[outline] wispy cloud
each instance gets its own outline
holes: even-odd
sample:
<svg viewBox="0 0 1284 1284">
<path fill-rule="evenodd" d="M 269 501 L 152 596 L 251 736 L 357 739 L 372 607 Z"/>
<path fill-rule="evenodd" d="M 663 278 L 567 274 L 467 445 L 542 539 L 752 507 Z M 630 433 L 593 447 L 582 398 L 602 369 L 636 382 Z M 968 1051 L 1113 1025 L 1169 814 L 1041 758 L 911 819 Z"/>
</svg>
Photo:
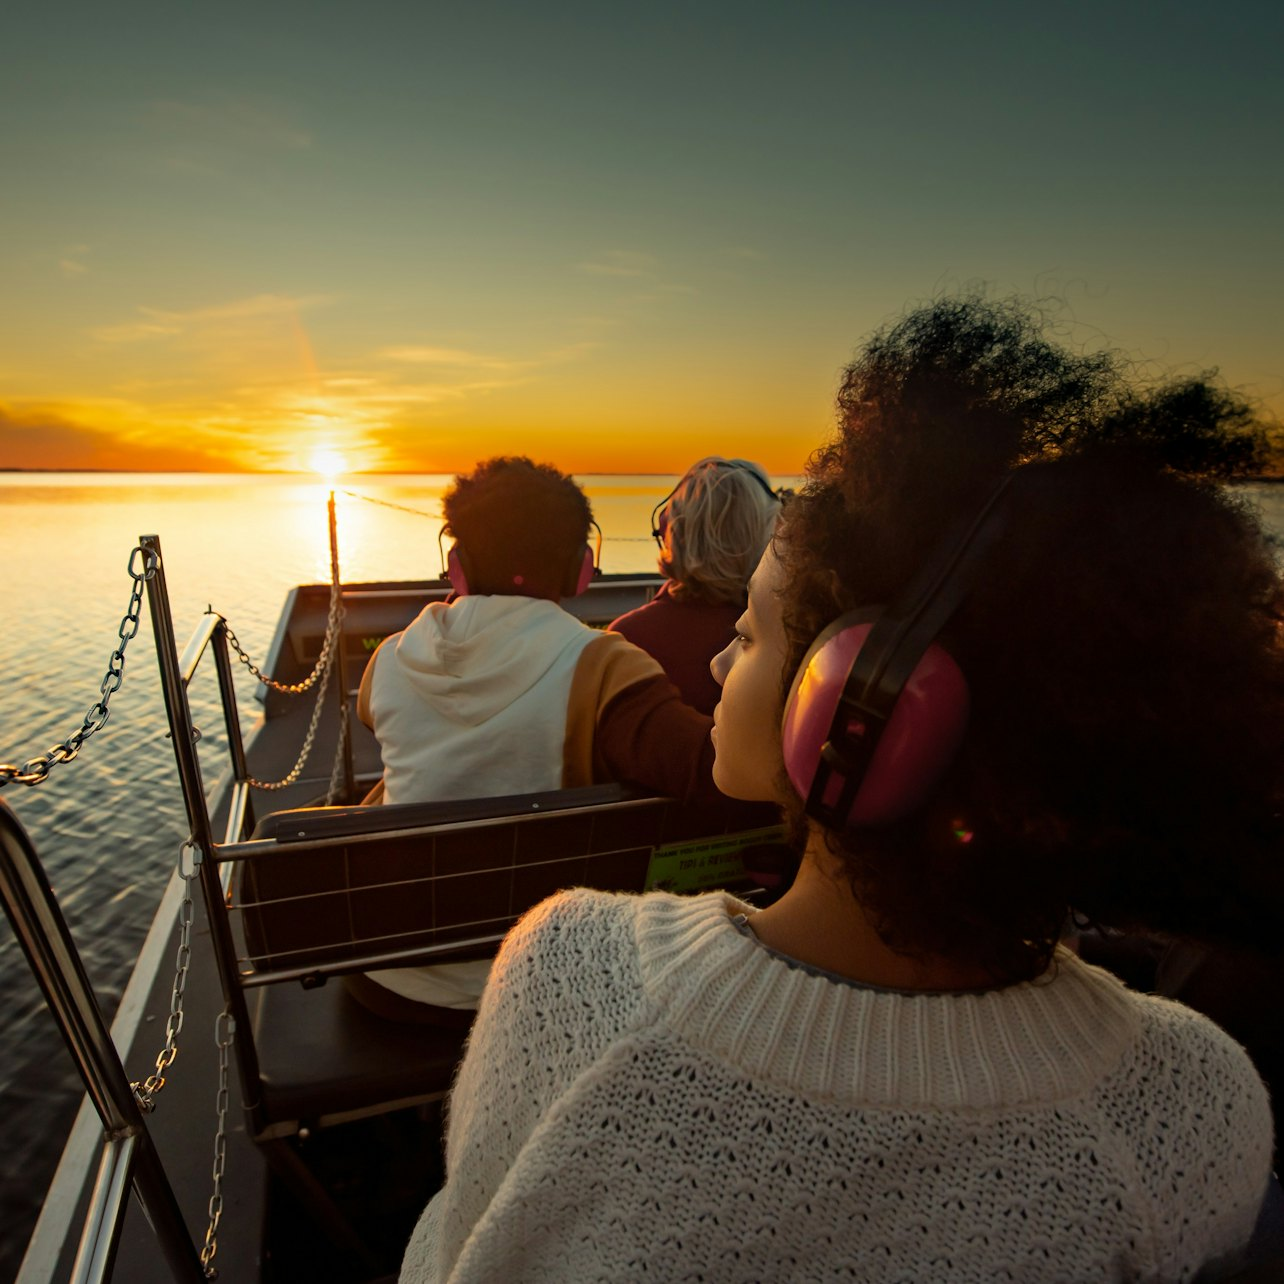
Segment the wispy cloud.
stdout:
<svg viewBox="0 0 1284 1284">
<path fill-rule="evenodd" d="M 146 121 L 155 129 L 196 143 L 267 149 L 301 150 L 313 146 L 312 133 L 297 125 L 283 108 L 250 98 L 225 98 L 208 102 L 169 99 L 153 100 L 144 109 Z"/>
<path fill-rule="evenodd" d="M 315 147 L 312 131 L 300 123 L 291 109 L 263 95 L 213 95 L 205 97 L 155 99 L 139 105 L 132 127 L 114 157 L 126 167 L 146 174 L 195 180 L 199 184 L 217 184 L 220 193 L 211 199 L 226 200 L 231 187 L 260 182 L 266 166 L 276 166 L 289 157 L 306 157 Z"/>
<path fill-rule="evenodd" d="M 91 336 L 99 342 L 108 343 L 131 343 L 181 333 L 181 327 L 150 322 L 134 322 L 116 325 L 99 327 L 91 331 Z"/>
<path fill-rule="evenodd" d="M 315 448 L 340 449 L 362 467 L 386 466 L 431 424 L 434 434 L 464 431 L 459 425 L 475 421 L 481 402 L 496 397 L 506 409 L 557 368 L 583 361 L 602 345 L 579 328 L 542 346 L 510 350 L 461 335 L 416 335 L 318 369 L 300 312 L 332 302 L 329 296 L 264 294 L 182 308 L 142 306 L 132 316 L 93 331 L 115 374 L 103 384 L 115 397 L 58 402 L 59 415 L 41 422 L 48 427 L 47 465 L 109 467 L 126 454 L 147 459 L 146 467 L 302 467 Z M 16 430 L 0 439 L 9 448 L 2 463 L 37 465 L 13 456 L 20 437 Z M 173 450 L 151 448 L 157 440 L 179 442 Z M 157 367 L 158 344 L 165 355 Z"/>
<path fill-rule="evenodd" d="M 83 244 L 65 246 L 58 263 L 60 272 L 65 278 L 72 279 L 84 275 L 90 271 L 89 267 L 81 260 L 88 254 L 90 246 Z"/>
<path fill-rule="evenodd" d="M 661 262 L 656 256 L 635 251 L 617 249 L 602 252 L 577 264 L 576 269 L 579 273 L 629 284 L 633 288 L 616 301 L 625 305 L 652 305 L 667 297 L 696 295 L 697 291 L 693 286 L 665 280 L 661 274 Z"/>
<path fill-rule="evenodd" d="M 291 315 L 332 302 L 332 297 L 324 295 L 290 296 L 271 294 L 261 294 L 244 299 L 182 311 L 171 311 L 156 309 L 139 309 L 165 321 L 181 325 L 269 316 Z"/>
<path fill-rule="evenodd" d="M 456 348 L 419 345 L 389 347 L 379 354 L 384 359 L 400 363 L 484 370 L 517 370 L 528 368 L 531 363 L 500 358 Z"/>
<path fill-rule="evenodd" d="M 545 363 L 551 365 L 576 361 L 600 349 L 603 345 L 597 340 L 583 340 L 566 344 L 551 350 L 546 354 Z"/>
<path fill-rule="evenodd" d="M 149 469 L 161 471 L 206 471 L 227 468 L 237 457 L 189 443 L 171 445 L 151 428 L 138 428 L 143 416 L 155 418 L 136 404 L 106 401 L 74 404 L 27 402 L 0 403 L 0 467 L 89 469 L 118 468 L 141 458 L 134 446 L 146 447 L 141 456 Z"/>
<path fill-rule="evenodd" d="M 446 389 L 461 389 L 470 392 L 507 386 L 541 369 L 582 359 L 601 345 L 595 341 L 579 341 L 520 357 L 485 354 L 465 349 L 432 345 L 400 345 L 385 349 L 377 354 L 378 359 L 402 365 L 433 367 L 463 375 L 463 379 L 414 385 L 417 391 L 431 390 L 439 394 Z M 407 389 L 396 372 L 386 372 L 383 385 L 386 389 L 393 382 L 400 389 Z M 478 379 L 478 375 L 490 377 Z"/>
<path fill-rule="evenodd" d="M 658 266 L 658 260 L 650 255 L 626 250 L 610 250 L 596 255 L 591 259 L 579 263 L 576 268 L 583 273 L 599 276 L 631 278 L 639 278 L 651 275 Z"/>
<path fill-rule="evenodd" d="M 261 294 L 244 299 L 187 310 L 175 310 L 141 306 L 135 310 L 141 319 L 97 328 L 91 331 L 92 338 L 105 343 L 133 343 L 177 335 L 212 326 L 258 321 L 265 318 L 292 317 L 303 311 L 332 302 L 328 296 L 316 295 L 295 297 L 272 294 Z"/>
<path fill-rule="evenodd" d="M 328 442 L 368 468 L 390 463 L 404 451 L 404 439 L 420 430 L 427 419 L 447 425 L 472 402 L 509 392 L 538 380 L 545 371 L 583 359 L 600 345 L 592 341 L 573 341 L 530 353 L 498 354 L 439 344 L 403 344 L 376 351 L 366 363 L 323 373 L 314 378 L 294 377 L 248 383 L 234 390 L 222 405 L 209 408 L 201 430 L 223 424 L 242 434 L 243 454 L 261 466 L 273 466 L 298 455 L 302 441 Z"/>
</svg>

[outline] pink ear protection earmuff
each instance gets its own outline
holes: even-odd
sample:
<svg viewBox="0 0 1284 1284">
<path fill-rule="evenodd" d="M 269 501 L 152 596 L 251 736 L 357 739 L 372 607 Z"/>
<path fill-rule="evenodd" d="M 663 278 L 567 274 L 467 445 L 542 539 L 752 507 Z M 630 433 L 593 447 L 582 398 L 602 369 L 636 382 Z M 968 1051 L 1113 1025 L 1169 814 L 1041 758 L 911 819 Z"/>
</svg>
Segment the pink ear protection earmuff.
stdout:
<svg viewBox="0 0 1284 1284">
<path fill-rule="evenodd" d="M 867 613 L 851 612 L 834 621 L 817 638 L 794 679 L 782 726 L 785 764 L 792 784 L 807 801 L 807 812 L 834 828 L 879 827 L 911 812 L 954 757 L 966 725 L 969 701 L 967 684 L 953 659 L 937 644 L 930 645 L 909 676 L 885 720 L 847 693 L 848 679 L 876 624 Z"/>
<path fill-rule="evenodd" d="M 450 582 L 453 592 L 459 596 L 465 596 L 469 593 L 467 575 L 463 567 L 457 545 L 453 545 L 446 555 L 444 572 L 442 577 Z"/>
<path fill-rule="evenodd" d="M 592 581 L 600 572 L 600 559 L 602 539 L 601 529 L 595 521 L 590 521 L 591 526 L 596 533 L 595 547 L 585 546 L 573 579 L 567 578 L 567 596 L 578 596 L 587 590 Z M 441 578 L 449 581 L 455 594 L 459 596 L 466 596 L 470 591 L 467 572 L 464 565 L 464 557 L 457 543 L 444 553 Z M 443 551 L 443 539 L 449 528 L 444 525 L 439 531 L 439 552 Z M 521 576 L 514 576 L 514 585 L 519 588 L 523 581 Z"/>
<path fill-rule="evenodd" d="M 586 591 L 593 580 L 599 572 L 598 562 L 594 550 L 586 545 L 583 551 L 583 555 L 571 596 L 578 596 Z"/>
<path fill-rule="evenodd" d="M 600 527 L 596 521 L 590 518 L 590 525 L 595 534 L 594 546 L 585 546 L 573 581 L 569 581 L 569 590 L 565 595 L 569 597 L 578 596 L 586 591 L 594 579 L 601 574 L 600 565 L 603 535 Z"/>
<path fill-rule="evenodd" d="M 805 812 L 833 830 L 885 826 L 905 817 L 924 802 L 956 754 L 967 723 L 969 700 L 967 683 L 953 658 L 934 640 L 972 586 L 977 568 L 1003 528 L 1003 511 L 998 501 L 1009 484 L 1006 477 L 962 532 L 954 531 L 903 592 L 884 610 L 850 612 L 831 623 L 814 641 L 793 681 L 782 720 L 782 749 L 789 780 L 805 801 Z"/>
</svg>

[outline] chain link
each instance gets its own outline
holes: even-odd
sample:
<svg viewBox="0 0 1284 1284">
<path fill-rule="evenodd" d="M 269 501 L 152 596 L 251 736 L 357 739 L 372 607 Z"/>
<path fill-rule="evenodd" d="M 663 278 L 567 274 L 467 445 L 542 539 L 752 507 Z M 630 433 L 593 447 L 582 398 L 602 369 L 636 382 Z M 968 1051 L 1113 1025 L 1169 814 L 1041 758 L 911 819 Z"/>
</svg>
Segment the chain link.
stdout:
<svg viewBox="0 0 1284 1284">
<path fill-rule="evenodd" d="M 326 632 L 316 665 L 306 679 L 294 684 L 284 684 L 271 679 L 256 665 L 240 643 L 231 627 L 223 622 L 228 642 L 246 668 L 262 683 L 273 690 L 292 695 L 304 693 L 326 676 L 331 659 L 338 642 L 338 627 L 343 615 L 341 586 L 336 578 L 332 581 Z"/>
<path fill-rule="evenodd" d="M 329 685 L 338 648 L 334 647 L 327 653 L 314 708 L 298 759 L 288 774 L 282 779 L 272 782 L 261 781 L 249 776 L 247 780 L 252 787 L 266 791 L 274 791 L 284 789 L 298 780 L 310 754 L 324 708 Z M 342 608 L 338 616 L 342 620 Z M 346 715 L 346 699 L 344 711 Z"/>
<path fill-rule="evenodd" d="M 274 690 L 297 695 L 319 682 L 314 709 L 299 755 L 292 769 L 280 780 L 269 782 L 247 776 L 249 786 L 265 791 L 277 791 L 292 785 L 298 780 L 309 757 L 324 709 L 327 691 L 333 674 L 338 665 L 340 631 L 345 614 L 342 598 L 342 588 L 336 565 L 332 565 L 332 582 L 326 632 L 316 666 L 306 680 L 297 684 L 282 684 L 266 677 L 252 662 L 242 649 L 230 627 L 225 626 L 228 639 L 242 661 L 259 679 Z M 342 702 L 340 733 L 335 763 L 332 769 L 327 804 L 336 794 L 336 777 L 339 772 L 348 712 L 346 699 Z"/>
<path fill-rule="evenodd" d="M 208 1206 L 208 1222 L 200 1258 L 205 1277 L 211 1280 L 218 1279 L 218 1270 L 213 1264 L 218 1248 L 218 1231 L 223 1211 L 222 1183 L 226 1156 L 226 1125 L 229 1103 L 228 1075 L 229 1055 L 235 1037 L 236 1023 L 226 1007 L 215 1020 L 215 1041 L 219 1051 L 219 1079 L 216 1102 L 217 1128 L 214 1143 L 214 1155 L 212 1173 L 213 1187 Z"/>
<path fill-rule="evenodd" d="M 345 698 L 340 705 L 339 730 L 329 783 L 324 805 L 330 806 L 342 795 L 345 755 L 345 746 L 348 740 L 350 719 L 348 702 Z"/>
<path fill-rule="evenodd" d="M 178 871 L 184 885 L 179 914 L 179 942 L 164 1046 L 156 1058 L 155 1071 L 142 1081 L 130 1084 L 141 1111 L 152 1113 L 156 1107 L 156 1099 L 166 1082 L 166 1072 L 175 1061 L 178 1051 L 178 1038 L 184 1023 L 183 1003 L 191 956 L 191 931 L 193 923 L 192 883 L 198 877 L 203 854 L 195 842 L 189 839 L 181 845 L 178 857 Z M 212 1264 L 217 1251 L 217 1236 L 223 1210 L 222 1183 L 226 1159 L 226 1125 L 229 1101 L 228 1077 L 229 1057 L 236 1026 L 226 1007 L 215 1022 L 215 1041 L 219 1051 L 219 1081 L 216 1099 L 217 1124 L 212 1174 L 213 1190 L 208 1206 L 208 1224 L 199 1259 L 206 1279 L 218 1279 L 218 1271 Z"/>
<path fill-rule="evenodd" d="M 441 522 L 443 514 L 439 511 L 435 513 L 418 508 L 377 498 L 344 488 L 340 493 L 355 499 L 401 512 Z M 623 543 L 628 542 L 651 543 L 655 537 L 649 535 L 636 537 L 618 536 L 604 536 L 604 543 Z"/>
<path fill-rule="evenodd" d="M 442 521 L 442 512 L 432 513 L 415 507 L 404 505 L 345 489 L 340 492 L 348 496 L 368 503 L 436 521 Z"/>
<path fill-rule="evenodd" d="M 126 647 L 139 631 L 144 584 L 154 577 L 158 563 L 155 552 L 138 545 L 131 552 L 128 568 L 133 584 L 129 604 L 118 628 L 119 645 L 111 653 L 107 671 L 99 687 L 100 698 L 89 710 L 80 729 L 62 743 L 51 748 L 42 756 L 31 758 L 22 764 L 0 763 L 0 789 L 10 783 L 34 785 L 46 780 L 53 765 L 71 761 L 77 757 L 85 740 L 103 727 L 109 719 L 109 704 L 111 697 L 122 686 Z M 140 553 L 143 558 L 143 570 L 136 569 L 135 562 Z"/>
<path fill-rule="evenodd" d="M 131 1087 L 141 1109 L 146 1113 L 155 1110 L 155 1098 L 166 1083 L 165 1073 L 173 1063 L 178 1053 L 177 1038 L 183 1027 L 183 1000 L 191 954 L 191 931 L 193 919 L 192 883 L 197 876 L 202 857 L 201 849 L 190 838 L 179 848 L 178 871 L 185 885 L 179 912 L 179 943 L 176 959 L 176 972 L 171 994 L 170 1014 L 167 1021 L 164 1046 L 156 1058 L 154 1072 L 143 1081 L 131 1083 Z M 185 867 L 184 855 L 191 851 L 190 869 Z"/>
</svg>

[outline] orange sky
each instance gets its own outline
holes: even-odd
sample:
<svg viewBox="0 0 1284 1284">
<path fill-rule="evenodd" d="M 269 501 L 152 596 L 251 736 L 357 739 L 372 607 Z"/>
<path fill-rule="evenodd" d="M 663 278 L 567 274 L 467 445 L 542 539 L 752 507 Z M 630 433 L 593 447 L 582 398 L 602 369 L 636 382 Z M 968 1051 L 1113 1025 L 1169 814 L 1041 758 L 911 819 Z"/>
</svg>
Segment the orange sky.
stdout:
<svg viewBox="0 0 1284 1284">
<path fill-rule="evenodd" d="M 801 10 L 659 3 L 634 12 L 564 1 L 565 23 L 504 2 L 495 13 L 395 5 L 374 16 L 287 0 L 257 16 L 253 41 L 217 10 L 175 9 L 163 25 L 70 0 L 72 8 L 27 6 L 6 21 L 6 60 L 21 71 L 0 81 L 0 467 L 237 470 L 306 468 L 318 449 L 341 453 L 351 469 L 450 473 L 494 452 L 527 452 L 576 472 L 677 472 L 703 454 L 743 455 L 793 475 L 828 431 L 840 368 L 869 332 L 925 298 L 965 285 L 1056 301 L 1062 340 L 1077 348 L 1117 347 L 1150 374 L 1212 368 L 1278 418 L 1284 408 L 1284 248 L 1273 47 L 1249 6 L 1168 7 L 1162 21 L 1094 0 L 1061 12 L 1000 0 L 984 11 L 834 5 L 821 23 Z"/>
<path fill-rule="evenodd" d="M 682 471 L 693 452 L 749 455 L 776 472 L 797 473 L 829 423 L 834 374 L 846 353 L 837 348 L 818 364 L 784 348 L 775 363 L 760 354 L 754 369 L 709 342 L 703 351 L 620 352 L 608 338 L 553 347 L 479 350 L 423 344 L 392 345 L 356 361 L 326 359 L 308 332 L 313 319 L 342 309 L 338 301 L 260 296 L 184 313 L 146 312 L 147 320 L 93 332 L 76 371 L 53 382 L 60 395 L 10 397 L 0 404 L 0 465 L 36 468 L 121 468 L 151 470 L 306 469 L 318 449 L 339 453 L 353 471 L 451 472 L 485 453 L 532 453 L 581 472 Z"/>
</svg>

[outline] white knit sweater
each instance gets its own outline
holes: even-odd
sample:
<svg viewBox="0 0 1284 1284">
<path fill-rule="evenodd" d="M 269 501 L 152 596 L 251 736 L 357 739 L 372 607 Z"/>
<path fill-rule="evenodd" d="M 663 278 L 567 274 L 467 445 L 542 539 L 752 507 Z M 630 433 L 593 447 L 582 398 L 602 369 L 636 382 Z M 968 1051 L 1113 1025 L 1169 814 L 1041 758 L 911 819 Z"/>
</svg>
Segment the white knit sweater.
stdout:
<svg viewBox="0 0 1284 1284">
<path fill-rule="evenodd" d="M 419 1220 L 402 1264 L 403 1284 L 538 1281 L 988 1281 L 1190 1280 L 1202 1264 L 1231 1255 L 1248 1240 L 1268 1177 L 1272 1122 L 1264 1089 L 1242 1049 L 1205 1019 L 1175 1003 L 1135 994 L 1064 952 L 1041 980 L 979 995 L 907 995 L 836 982 L 779 959 L 736 928 L 729 915 L 747 909 L 724 895 L 631 897 L 576 891 L 546 901 L 517 925 L 497 960 L 449 1107 L 447 1182 Z"/>
</svg>

